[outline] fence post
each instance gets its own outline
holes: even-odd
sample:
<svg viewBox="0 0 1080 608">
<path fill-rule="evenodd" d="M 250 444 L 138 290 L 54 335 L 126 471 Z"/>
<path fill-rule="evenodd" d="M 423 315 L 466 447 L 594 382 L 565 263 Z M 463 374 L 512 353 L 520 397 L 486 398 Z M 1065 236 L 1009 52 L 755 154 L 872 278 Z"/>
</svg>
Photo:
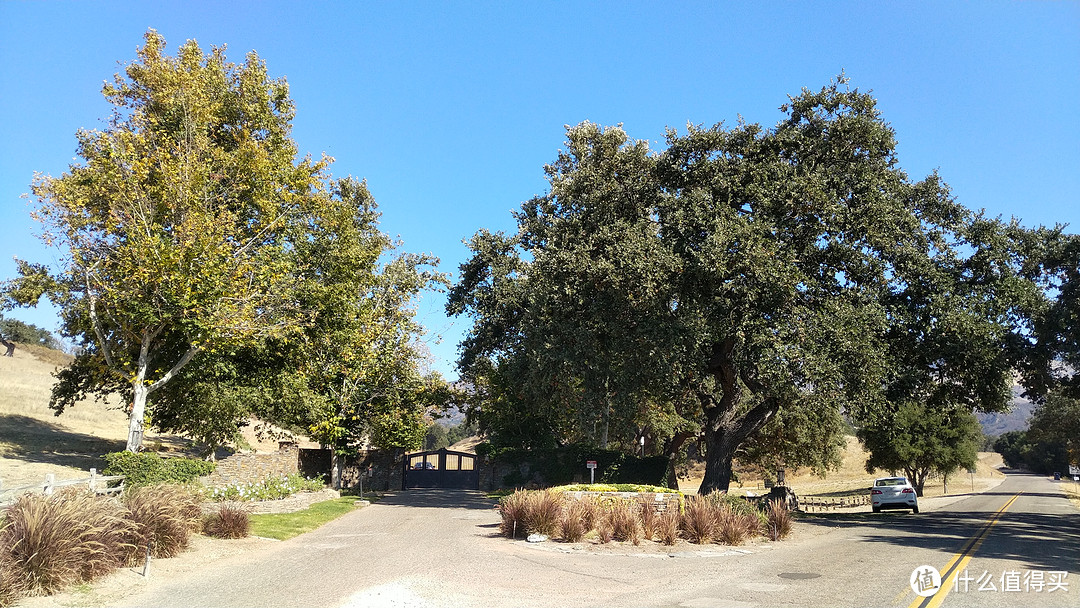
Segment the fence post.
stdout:
<svg viewBox="0 0 1080 608">
<path fill-rule="evenodd" d="M 96 491 L 95 487 L 96 483 L 97 472 L 96 468 L 90 468 L 90 476 L 88 484 L 89 490 L 92 492 Z"/>
<path fill-rule="evenodd" d="M 43 494 L 47 496 L 54 494 L 55 475 L 51 473 L 45 475 L 45 482 L 43 488 Z"/>
</svg>

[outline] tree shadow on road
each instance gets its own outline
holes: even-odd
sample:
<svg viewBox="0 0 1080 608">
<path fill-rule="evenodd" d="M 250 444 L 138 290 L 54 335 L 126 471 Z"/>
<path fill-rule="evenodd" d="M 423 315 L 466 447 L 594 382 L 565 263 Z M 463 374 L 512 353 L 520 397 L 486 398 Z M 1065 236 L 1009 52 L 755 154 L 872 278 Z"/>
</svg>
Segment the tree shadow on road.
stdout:
<svg viewBox="0 0 1080 608">
<path fill-rule="evenodd" d="M 1031 570 L 1076 570 L 1080 560 L 1080 514 L 1075 511 L 1064 513 L 1006 512 L 992 526 L 975 557 L 1018 561 Z M 809 525 L 856 530 L 864 533 L 863 541 L 903 547 L 916 547 L 954 553 L 962 551 L 971 539 L 980 533 L 992 514 L 984 512 L 936 511 L 917 515 L 906 513 L 883 513 L 829 514 L 804 516 L 799 519 Z M 1063 495 L 1033 493 L 1032 496 L 1045 496 L 1067 501 Z"/>
<path fill-rule="evenodd" d="M 487 511 L 491 511 L 497 504 L 495 500 L 487 498 L 484 493 L 478 491 L 442 489 L 414 489 L 392 493 L 385 496 L 379 503 L 390 506 L 418 508 L 445 509 L 461 509 Z"/>
</svg>

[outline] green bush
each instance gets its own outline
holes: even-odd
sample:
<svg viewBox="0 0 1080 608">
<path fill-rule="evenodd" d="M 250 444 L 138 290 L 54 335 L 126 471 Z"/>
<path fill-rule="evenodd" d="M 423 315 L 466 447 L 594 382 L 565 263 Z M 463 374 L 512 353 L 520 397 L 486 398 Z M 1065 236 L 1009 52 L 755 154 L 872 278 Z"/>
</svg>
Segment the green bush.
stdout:
<svg viewBox="0 0 1080 608">
<path fill-rule="evenodd" d="M 270 478 L 262 481 L 245 484 L 239 484 L 216 488 L 210 491 L 209 499 L 223 501 L 258 501 L 282 499 L 302 491 L 315 491 L 322 490 L 325 484 L 321 478 L 307 478 L 296 472 L 285 476 Z"/>
<path fill-rule="evenodd" d="M 492 456 L 496 461 L 516 467 L 527 467 L 530 478 L 523 477 L 519 469 L 513 470 L 502 478 L 504 486 L 518 487 L 536 478 L 543 485 L 561 485 L 571 483 L 575 475 L 587 475 L 584 462 L 597 461 L 596 474 L 600 482 L 608 484 L 644 484 L 661 485 L 667 478 L 669 462 L 666 456 L 655 456 L 640 458 L 615 450 L 605 450 L 588 446 L 571 445 L 555 449 L 494 449 L 489 446 L 477 450 L 478 455 Z"/>
<path fill-rule="evenodd" d="M 124 483 L 128 487 L 135 487 L 161 483 L 186 483 L 211 473 L 216 467 L 215 463 L 196 459 L 182 458 L 163 458 L 154 452 L 135 453 L 124 451 L 104 455 L 107 465 L 104 470 L 104 475 L 125 475 Z"/>
</svg>

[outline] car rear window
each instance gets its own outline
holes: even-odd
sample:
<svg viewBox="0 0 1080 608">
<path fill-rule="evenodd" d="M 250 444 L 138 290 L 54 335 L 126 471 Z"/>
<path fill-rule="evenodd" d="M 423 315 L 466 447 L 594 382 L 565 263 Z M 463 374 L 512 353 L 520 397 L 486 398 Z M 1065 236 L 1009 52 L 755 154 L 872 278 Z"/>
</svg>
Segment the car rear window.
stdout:
<svg viewBox="0 0 1080 608">
<path fill-rule="evenodd" d="M 876 480 L 875 485 L 878 486 L 889 486 L 906 485 L 906 478 L 890 478 L 888 479 L 882 479 Z"/>
</svg>

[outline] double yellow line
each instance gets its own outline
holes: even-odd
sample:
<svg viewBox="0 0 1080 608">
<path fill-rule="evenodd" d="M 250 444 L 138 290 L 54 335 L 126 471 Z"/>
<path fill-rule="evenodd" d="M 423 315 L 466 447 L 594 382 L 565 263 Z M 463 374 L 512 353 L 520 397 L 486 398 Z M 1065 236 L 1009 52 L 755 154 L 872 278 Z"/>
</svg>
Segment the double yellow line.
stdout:
<svg viewBox="0 0 1080 608">
<path fill-rule="evenodd" d="M 1011 497 L 1005 504 L 986 521 L 976 535 L 969 539 L 965 545 L 944 567 L 940 572 L 941 578 L 941 587 L 934 595 L 927 597 L 917 597 L 907 608 L 936 608 L 940 606 L 954 585 L 954 575 L 965 568 L 988 534 L 991 528 L 1012 505 L 1023 492 L 1020 492 Z M 910 594 L 910 589 L 902 595 Z"/>
</svg>

